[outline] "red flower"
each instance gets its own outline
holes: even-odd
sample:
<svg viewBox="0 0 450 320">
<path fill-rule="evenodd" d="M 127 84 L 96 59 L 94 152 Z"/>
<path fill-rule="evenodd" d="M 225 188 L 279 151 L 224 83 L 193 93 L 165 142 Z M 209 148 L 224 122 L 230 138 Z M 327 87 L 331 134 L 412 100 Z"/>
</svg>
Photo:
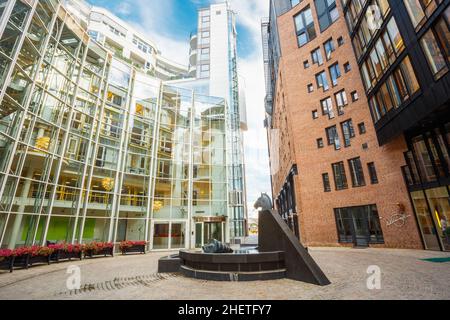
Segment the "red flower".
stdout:
<svg viewBox="0 0 450 320">
<path fill-rule="evenodd" d="M 13 250 L 7 249 L 2 249 L 4 250 L 0 250 L 0 258 L 5 258 L 13 256 Z"/>
<path fill-rule="evenodd" d="M 101 242 L 93 242 L 85 245 L 86 250 L 97 252 L 99 252 L 105 249 L 114 247 L 114 245 L 113 243 Z"/>
<path fill-rule="evenodd" d="M 64 244 L 56 244 L 54 245 L 49 245 L 48 247 L 55 250 L 63 250 L 65 246 Z"/>
<path fill-rule="evenodd" d="M 54 248 L 38 246 L 32 246 L 30 247 L 23 247 L 15 249 L 12 254 L 13 256 L 20 257 L 28 255 L 35 256 L 48 256 L 52 254 L 55 250 Z"/>
<path fill-rule="evenodd" d="M 119 246 L 121 250 L 135 246 L 140 246 L 145 245 L 148 243 L 145 241 L 122 241 Z"/>
</svg>

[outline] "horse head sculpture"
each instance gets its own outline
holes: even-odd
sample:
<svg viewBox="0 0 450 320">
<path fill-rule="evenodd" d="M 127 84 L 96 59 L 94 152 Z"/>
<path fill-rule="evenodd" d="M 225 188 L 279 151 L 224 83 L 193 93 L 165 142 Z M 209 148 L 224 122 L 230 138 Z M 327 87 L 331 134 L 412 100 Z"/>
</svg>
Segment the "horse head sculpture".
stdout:
<svg viewBox="0 0 450 320">
<path fill-rule="evenodd" d="M 262 193 L 260 198 L 255 202 L 254 206 L 255 210 L 261 208 L 263 212 L 264 211 L 272 210 L 272 208 L 273 208 L 271 199 L 266 193 Z"/>
</svg>

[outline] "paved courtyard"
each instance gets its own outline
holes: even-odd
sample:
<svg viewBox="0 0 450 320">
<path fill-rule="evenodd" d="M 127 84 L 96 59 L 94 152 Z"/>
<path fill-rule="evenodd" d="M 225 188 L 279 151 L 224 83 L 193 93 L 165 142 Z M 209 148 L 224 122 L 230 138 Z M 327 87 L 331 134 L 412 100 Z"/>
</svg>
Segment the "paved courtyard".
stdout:
<svg viewBox="0 0 450 320">
<path fill-rule="evenodd" d="M 143 255 L 115 257 L 64 263 L 32 268 L 28 270 L 18 270 L 11 274 L 4 272 L 0 272 L 0 299 L 195 299 L 208 300 L 213 296 L 217 299 L 391 299 L 450 299 L 450 263 L 435 263 L 419 260 L 429 258 L 448 257 L 450 254 L 436 252 L 405 250 L 377 249 L 311 248 L 310 252 L 332 282 L 329 286 L 321 287 L 285 279 L 273 281 L 255 282 L 214 282 L 189 279 L 177 274 L 157 274 L 157 260 L 168 253 L 154 253 Z M 72 265 L 79 266 L 81 271 L 82 286 L 81 290 L 69 291 L 66 286 L 68 275 L 67 268 Z M 381 290 L 367 290 L 367 267 L 375 265 L 381 268 Z"/>
</svg>

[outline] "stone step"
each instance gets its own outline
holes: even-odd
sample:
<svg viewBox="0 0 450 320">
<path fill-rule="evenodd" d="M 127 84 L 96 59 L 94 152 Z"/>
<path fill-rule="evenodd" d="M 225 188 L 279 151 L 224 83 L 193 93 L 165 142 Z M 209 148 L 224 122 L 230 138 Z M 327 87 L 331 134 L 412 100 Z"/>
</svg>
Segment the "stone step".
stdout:
<svg viewBox="0 0 450 320">
<path fill-rule="evenodd" d="M 286 277 L 286 269 L 280 269 L 263 271 L 247 272 L 234 272 L 218 271 L 196 270 L 186 266 L 182 265 L 180 269 L 181 272 L 184 276 L 197 279 L 213 281 L 258 281 L 273 280 L 282 279 Z"/>
</svg>

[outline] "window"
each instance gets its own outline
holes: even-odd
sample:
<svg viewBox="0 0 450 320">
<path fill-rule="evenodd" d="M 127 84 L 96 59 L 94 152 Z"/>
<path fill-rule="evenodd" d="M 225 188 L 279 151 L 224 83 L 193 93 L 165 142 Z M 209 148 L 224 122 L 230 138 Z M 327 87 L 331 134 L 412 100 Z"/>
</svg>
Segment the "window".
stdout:
<svg viewBox="0 0 450 320">
<path fill-rule="evenodd" d="M 307 60 L 303 62 L 304 69 L 306 69 L 310 67 L 309 61 Z"/>
<path fill-rule="evenodd" d="M 380 219 L 376 205 L 369 205 L 371 206 L 352 207 L 335 209 L 335 214 L 337 227 L 339 238 L 339 242 L 344 243 L 370 243 L 377 244 L 384 243 L 384 239 L 381 226 Z"/>
<path fill-rule="evenodd" d="M 332 100 L 329 96 L 328 98 L 321 100 L 322 114 L 324 115 L 328 115 L 329 119 L 331 119 L 335 117 L 335 115 L 333 109 Z"/>
<path fill-rule="evenodd" d="M 441 51 L 431 28 L 422 38 L 420 41 L 421 45 L 433 74 L 437 78 L 441 77 L 445 73 L 448 71 L 448 67 L 447 67 L 445 59 Z"/>
<path fill-rule="evenodd" d="M 319 66 L 323 64 L 323 60 L 320 48 L 318 48 L 314 50 L 311 52 L 311 54 L 313 64 L 318 64 Z"/>
<path fill-rule="evenodd" d="M 372 184 L 378 184 L 378 180 L 376 168 L 374 163 L 372 162 L 373 163 L 368 163 L 368 169 L 370 177 L 371 183 Z"/>
<path fill-rule="evenodd" d="M 411 64 L 411 62 L 409 56 L 405 56 L 407 57 L 401 62 L 400 66 L 404 80 L 408 89 L 409 93 L 411 96 L 420 89 L 420 86 L 415 75 L 415 72 Z"/>
<path fill-rule="evenodd" d="M 338 63 L 337 63 L 333 65 L 329 68 L 330 75 L 331 77 L 332 85 L 333 87 L 338 85 L 338 81 L 337 81 L 341 76 L 340 68 Z"/>
<path fill-rule="evenodd" d="M 202 61 L 209 60 L 210 58 L 210 48 L 202 48 L 200 52 L 200 60 Z"/>
<path fill-rule="evenodd" d="M 358 187 L 365 186 L 365 180 L 363 171 L 360 158 L 356 158 L 349 160 L 349 164 L 352 180 L 353 187 Z"/>
<path fill-rule="evenodd" d="M 336 190 L 343 190 L 348 188 L 348 185 L 344 166 L 344 162 L 340 162 L 332 164 L 332 166 L 334 177 L 335 182 Z"/>
<path fill-rule="evenodd" d="M 359 123 L 358 126 L 359 134 L 361 135 L 366 133 L 367 132 L 366 130 L 365 123 L 363 122 L 361 123 Z"/>
<path fill-rule="evenodd" d="M 312 110 L 312 118 L 314 119 L 318 119 L 319 115 L 318 114 L 318 110 L 314 110 L 313 112 Z"/>
<path fill-rule="evenodd" d="M 441 0 L 405 0 L 404 3 L 406 8 L 414 27 L 418 29 L 418 28 L 422 26 L 425 21 L 425 16 L 431 16 L 431 15 L 437 7 L 437 3 L 441 3 Z"/>
<path fill-rule="evenodd" d="M 344 40 L 342 36 L 340 36 L 337 40 L 338 45 L 339 47 L 343 45 L 344 44 Z"/>
<path fill-rule="evenodd" d="M 332 39 L 330 39 L 324 43 L 324 48 L 326 55 L 326 57 L 327 61 L 331 59 L 332 52 L 336 51 L 335 50 L 334 44 Z"/>
<path fill-rule="evenodd" d="M 347 62 L 344 64 L 344 69 L 346 74 L 347 73 L 351 71 L 351 67 L 349 62 Z"/>
<path fill-rule="evenodd" d="M 314 91 L 314 87 L 313 84 L 308 84 L 307 87 L 308 93 L 310 93 Z"/>
<path fill-rule="evenodd" d="M 335 97 L 339 115 L 342 115 L 344 112 L 344 108 L 348 103 L 348 102 L 345 90 L 341 90 L 335 94 Z"/>
<path fill-rule="evenodd" d="M 447 57 L 447 61 L 450 61 L 450 5 L 446 10 L 441 18 L 439 19 L 434 28 L 436 32 L 437 39 L 440 43 L 443 50 L 443 54 Z"/>
<path fill-rule="evenodd" d="M 316 74 L 316 80 L 318 89 L 319 88 L 323 88 L 324 92 L 325 91 L 329 90 L 329 86 L 326 75 L 325 71 L 320 72 L 322 73 Z"/>
<path fill-rule="evenodd" d="M 326 29 L 339 18 L 339 15 L 335 0 L 314 0 L 315 4 L 319 22 L 319 24 L 321 32 L 322 32 Z"/>
<path fill-rule="evenodd" d="M 302 1 L 300 0 L 291 0 L 291 7 L 295 7 L 297 5 Z"/>
<path fill-rule="evenodd" d="M 341 127 L 344 139 L 344 145 L 345 147 L 349 147 L 351 144 L 351 139 L 355 137 L 355 134 L 353 126 L 352 120 L 348 120 L 346 121 L 341 123 Z"/>
<path fill-rule="evenodd" d="M 341 147 L 339 137 L 336 126 L 333 126 L 326 129 L 326 134 L 328 142 L 328 145 L 333 145 L 335 146 L 335 150 L 339 150 Z"/>
<path fill-rule="evenodd" d="M 324 192 L 331 192 L 331 186 L 329 178 L 329 174 L 328 173 L 324 173 L 323 175 L 322 173 L 322 177 L 324 188 Z"/>
<path fill-rule="evenodd" d="M 360 99 L 359 98 L 357 91 L 353 91 L 351 94 L 352 100 L 352 102 L 354 102 Z"/>
<path fill-rule="evenodd" d="M 294 17 L 295 23 L 298 42 L 298 46 L 300 47 L 304 45 L 310 41 L 316 38 L 316 33 L 313 19 L 310 7 L 307 8 Z"/>
<path fill-rule="evenodd" d="M 375 95 L 369 102 L 373 118 L 375 123 L 379 121 L 384 116 L 392 109 L 398 107 L 420 89 L 417 79 L 408 56 L 406 56 L 399 66 L 386 81 L 386 82 L 382 84 L 379 91 L 375 93 Z"/>
<path fill-rule="evenodd" d="M 394 18 L 393 19 L 392 17 L 387 26 L 387 31 L 392 42 L 396 53 L 402 52 L 404 48 L 405 48 L 404 43 L 402 36 L 401 36 Z"/>
<path fill-rule="evenodd" d="M 322 138 L 318 138 L 320 139 L 317 139 L 317 147 L 320 149 L 324 147 L 324 143 Z"/>
</svg>

